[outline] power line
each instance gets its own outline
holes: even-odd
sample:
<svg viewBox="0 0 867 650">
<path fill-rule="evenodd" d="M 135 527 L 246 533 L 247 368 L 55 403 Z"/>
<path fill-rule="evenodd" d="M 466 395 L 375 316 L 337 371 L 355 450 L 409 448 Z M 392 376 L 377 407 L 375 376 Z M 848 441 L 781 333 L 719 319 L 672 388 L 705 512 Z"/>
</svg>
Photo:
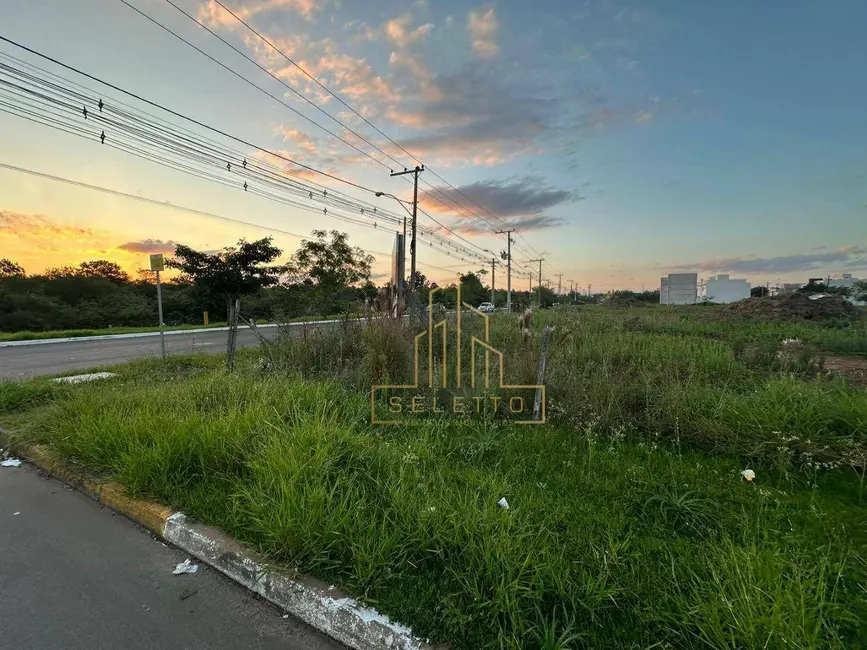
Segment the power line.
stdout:
<svg viewBox="0 0 867 650">
<path fill-rule="evenodd" d="M 360 134 L 326 111 L 320 106 L 288 84 L 252 58 L 237 48 L 195 17 L 180 7 L 172 0 L 164 0 L 170 5 L 223 43 L 258 68 L 280 83 L 291 92 L 374 149 L 392 161 L 399 167 L 405 166 L 399 161 Z M 154 21 L 124 0 L 119 0 L 150 20 Z M 322 128 L 319 124 L 299 113 L 295 109 L 291 109 L 316 126 Z M 345 140 L 329 132 L 329 134 L 352 146 Z M 272 47 L 271 41 L 265 41 Z"/>
<path fill-rule="evenodd" d="M 9 164 L 0 162 L 0 168 L 74 186 L 85 189 L 145 203 L 159 207 L 189 213 L 208 218 L 230 222 L 303 239 L 307 239 L 309 235 L 303 235 L 282 229 L 226 216 L 139 195 L 132 194 L 67 178 Z M 365 253 L 389 257 L 390 253 L 361 248 Z M 452 271 L 455 267 L 443 267 L 425 263 L 425 266 L 445 271 Z M 461 266 L 468 266 L 471 264 L 465 264 Z"/>
<path fill-rule="evenodd" d="M 1 39 L 45 59 L 49 60 L 66 69 L 71 70 L 103 85 L 135 98 L 148 104 L 154 106 L 179 117 L 230 139 L 247 145 L 264 153 L 300 166 L 304 168 L 344 182 L 369 192 L 375 193 L 373 190 L 329 174 L 320 171 L 306 165 L 301 164 L 286 157 L 261 147 L 257 147 L 243 139 L 233 136 L 213 127 L 211 127 L 196 120 L 152 101 L 148 100 L 122 88 L 113 85 L 89 74 L 72 67 L 17 43 L 0 35 Z M 220 150 L 220 145 L 214 146 L 207 143 L 215 141 L 206 141 L 205 145 L 200 141 L 192 140 L 187 136 L 180 135 L 175 127 L 171 129 L 167 129 L 163 126 L 152 124 L 147 125 L 154 128 L 161 128 L 175 138 L 179 138 L 186 141 L 187 145 L 180 145 L 173 143 L 168 147 L 178 153 L 178 147 L 190 149 L 189 144 L 192 142 L 199 147 L 203 147 L 208 155 L 216 154 L 221 155 L 229 153 L 236 155 L 240 159 L 242 154 L 235 152 L 228 152 L 224 150 Z M 43 116 L 41 120 L 34 120 L 39 122 L 79 136 L 93 138 L 96 134 L 90 133 L 74 125 L 67 124 L 63 126 L 57 123 L 56 115 L 47 119 Z M 39 102 L 51 102 L 66 109 L 75 108 L 77 114 L 77 107 L 59 100 L 56 97 L 52 98 L 44 93 L 23 89 L 33 95 Z M 42 80 L 37 80 L 42 84 L 48 83 L 50 88 L 56 91 L 60 90 L 70 94 L 79 99 L 83 97 L 96 104 L 96 102 L 79 92 L 63 88 L 55 83 Z M 141 157 L 143 155 L 141 150 L 128 145 L 125 147 L 115 147 Z M 142 139 L 142 133 L 140 128 L 130 128 L 128 124 L 126 126 L 129 133 L 134 137 L 140 140 Z M 176 161 L 169 163 L 162 157 L 159 162 L 170 164 L 173 168 L 178 169 L 178 165 Z M 280 182 L 284 183 L 288 181 L 294 183 L 300 187 L 302 185 L 293 179 L 279 178 Z M 95 119 L 108 119 L 95 112 L 91 113 Z M 227 184 L 224 180 L 220 179 L 219 180 L 210 175 L 207 179 Z M 10 70 L 18 74 L 22 74 L 21 71 L 16 71 L 8 66 L 3 65 L 3 69 Z M 426 232 L 425 234 L 430 237 L 442 237 L 433 232 Z M 473 257 L 481 257 L 469 251 L 464 251 L 464 254 Z M 14 91 L 21 91 L 22 87 L 16 84 L 12 84 Z M 453 244 L 447 244 L 451 247 L 458 253 L 462 252 Z M 119 111 L 121 117 L 130 118 L 129 114 Z M 167 141 L 164 136 L 160 144 L 167 146 Z M 180 168 L 179 170 L 191 173 L 190 168 Z M 26 76 L 31 82 L 36 78 L 32 75 Z M 63 79 L 48 72 L 54 79 Z M 100 99 L 99 105 L 101 111 L 104 103 Z M 388 218 L 394 220 L 398 218 L 392 215 Z M 365 214 L 363 206 L 360 210 L 361 214 Z M 183 151 L 179 153 L 185 153 L 189 155 L 190 151 Z M 377 208 L 373 206 L 373 212 L 376 214 Z M 143 119 L 137 116 L 131 116 L 135 119 Z M 448 255 L 452 254 L 448 251 L 442 250 Z M 201 154 L 202 151 L 198 149 L 197 154 Z M 15 57 L 8 57 L 18 61 Z M 30 118 L 34 117 L 30 111 Z M 68 83 L 74 83 L 69 81 L 64 79 Z M 110 109 L 111 105 L 105 105 Z M 316 193 L 310 192 L 311 196 Z M 243 162 L 246 164 L 246 157 Z M 115 146 L 111 142 L 110 146 Z M 147 136 L 144 140 L 148 141 Z M 152 139 L 149 143 L 153 144 Z M 305 188 L 303 191 L 308 192 Z M 272 164 L 272 168 L 276 169 Z M 201 157 L 198 161 L 201 162 Z M 199 172 L 200 177 L 202 172 Z M 85 113 L 85 120 L 87 118 Z"/>
<path fill-rule="evenodd" d="M 262 92 L 309 122 L 381 166 L 388 168 L 383 162 L 298 111 L 228 66 L 205 52 L 184 38 L 125 0 L 119 0 L 124 4 L 238 78 Z M 169 4 L 212 35 L 245 59 L 276 80 L 296 95 L 380 153 L 400 166 L 399 161 L 350 127 L 326 111 L 283 81 L 249 56 L 224 39 L 200 21 L 179 7 L 171 0 L 164 0 Z M 418 162 L 416 157 L 388 136 L 336 94 L 329 89 L 306 70 L 245 21 L 220 2 L 216 3 L 271 48 L 379 133 L 402 151 Z M 424 194 L 449 209 L 458 208 L 458 212 L 475 219 L 488 228 L 492 227 L 485 219 L 473 213 L 449 197 L 437 187 L 423 180 L 423 183 L 449 201 L 452 205 L 447 204 L 426 190 L 422 189 Z M 473 200 L 458 188 L 449 183 L 436 172 L 432 172 L 440 181 L 490 215 L 507 228 L 511 225 Z M 455 231 L 437 221 L 438 224 L 456 236 L 461 237 Z M 519 231 L 518 234 L 522 240 L 536 253 L 534 249 Z"/>
<path fill-rule="evenodd" d="M 389 136 L 340 97 L 294 60 L 287 55 L 267 38 L 225 5 L 219 0 L 214 0 L 214 2 L 274 51 L 295 67 L 318 86 L 396 147 L 412 158 L 418 164 L 422 164 L 421 160 Z M 438 179 L 450 188 L 497 220 L 507 228 L 512 227 L 509 223 L 498 217 L 450 183 L 428 166 L 427 169 Z M 307 101 L 356 135 L 358 134 L 305 97 L 301 96 Z M 541 255 L 529 243 L 520 232 L 516 231 L 518 235 L 536 255 Z M 447 196 L 427 181 L 422 181 L 428 186 L 444 196 Z M 374 145 L 368 142 L 372 146 L 393 160 L 390 156 Z M 202 25 L 206 29 L 213 34 L 212 30 Z M 165 0 L 174 6 L 172 0 Z M 427 191 L 423 190 L 426 195 L 431 196 Z M 432 197 L 443 205 L 442 201 Z M 221 41 L 225 42 L 221 37 L 217 36 Z M 456 201 L 454 205 L 460 205 Z M 231 46 L 234 51 L 238 50 Z"/>
<path fill-rule="evenodd" d="M 160 103 L 149 100 L 70 65 L 65 64 L 54 58 L 16 42 L 4 36 L 0 35 L 1 40 L 41 58 L 98 83 L 191 123 L 256 150 L 263 152 L 312 172 L 329 178 L 367 192 L 375 194 L 374 190 L 348 180 L 310 166 L 282 155 L 267 148 L 256 145 L 242 138 L 231 135 L 217 128 L 213 127 L 181 113 L 168 108 Z"/>
<path fill-rule="evenodd" d="M 118 0 L 122 3 L 149 21 L 167 32 L 244 82 L 270 97 L 303 119 L 323 130 L 333 137 L 339 140 L 359 153 L 367 157 L 386 168 L 389 167 L 365 151 L 319 124 L 265 89 L 251 81 L 244 76 L 220 61 L 161 23 L 140 10 L 125 0 Z M 275 76 L 203 25 L 172 3 L 169 3 L 177 9 L 192 19 L 242 56 L 264 71 L 291 90 L 295 91 Z"/>
<path fill-rule="evenodd" d="M 392 171 L 390 167 L 355 145 L 351 143 L 287 104 L 282 100 L 201 49 L 180 35 L 125 0 L 120 0 L 123 4 L 232 74 L 290 110 L 297 115 L 381 166 Z M 170 5 L 209 33 L 246 60 L 274 79 L 290 91 L 396 164 L 399 168 L 402 164 L 392 156 L 300 93 L 259 63 L 237 48 L 183 9 L 170 0 L 164 0 Z M 484 249 L 468 241 L 452 229 L 423 212 L 430 219 L 466 243 L 484 252 Z M 268 43 L 270 47 L 277 48 L 260 34 L 244 23 L 253 32 Z M 441 204 L 450 207 L 426 191 L 421 191 Z M 436 188 L 425 182 L 429 187 L 446 196 Z M 286 57 L 294 65 L 298 65 Z M 285 57 L 278 48 L 278 52 Z"/>
</svg>

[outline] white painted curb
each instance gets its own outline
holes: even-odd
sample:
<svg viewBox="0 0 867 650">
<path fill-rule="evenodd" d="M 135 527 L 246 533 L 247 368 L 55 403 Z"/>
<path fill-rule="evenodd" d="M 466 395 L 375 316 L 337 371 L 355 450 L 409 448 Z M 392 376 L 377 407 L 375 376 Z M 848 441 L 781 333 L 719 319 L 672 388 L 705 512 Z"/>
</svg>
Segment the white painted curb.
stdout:
<svg viewBox="0 0 867 650">
<path fill-rule="evenodd" d="M 0 342 L 0 348 L 34 345 L 77 342 L 155 337 L 161 336 L 159 331 L 146 332 L 73 337 L 68 337 L 48 339 L 37 339 L 18 341 L 10 341 Z M 257 325 L 258 329 L 281 327 L 298 327 L 342 322 L 338 320 L 319 320 L 315 321 L 294 322 L 280 325 L 276 324 L 269 324 Z M 174 330 L 170 330 L 163 332 L 167 336 L 219 332 L 230 330 L 226 327 Z M 241 325 L 238 329 L 248 329 L 246 325 Z M 357 318 L 349 321 L 358 321 L 365 319 Z"/>
<path fill-rule="evenodd" d="M 387 617 L 343 594 L 335 588 L 306 577 L 294 577 L 272 570 L 263 560 L 217 528 L 192 522 L 182 513 L 175 513 L 167 518 L 162 537 L 169 542 L 216 569 L 278 607 L 344 644 L 357 650 L 433 650 L 432 646 L 414 636 L 409 628 L 390 621 Z"/>
</svg>

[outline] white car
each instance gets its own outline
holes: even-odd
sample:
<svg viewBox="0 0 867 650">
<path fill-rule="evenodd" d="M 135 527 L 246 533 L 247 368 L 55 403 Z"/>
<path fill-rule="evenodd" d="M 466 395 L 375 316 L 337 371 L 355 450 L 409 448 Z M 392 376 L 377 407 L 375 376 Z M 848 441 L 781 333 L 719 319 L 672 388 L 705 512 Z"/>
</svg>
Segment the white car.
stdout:
<svg viewBox="0 0 867 650">
<path fill-rule="evenodd" d="M 496 310 L 495 306 L 489 302 L 484 302 L 479 305 L 478 310 L 484 313 L 488 313 L 493 312 Z"/>
</svg>

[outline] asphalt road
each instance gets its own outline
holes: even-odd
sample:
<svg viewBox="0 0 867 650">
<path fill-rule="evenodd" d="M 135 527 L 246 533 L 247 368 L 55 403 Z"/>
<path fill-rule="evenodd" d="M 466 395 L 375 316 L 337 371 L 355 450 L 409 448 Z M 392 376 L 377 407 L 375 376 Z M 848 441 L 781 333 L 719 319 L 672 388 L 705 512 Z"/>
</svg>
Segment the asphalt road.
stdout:
<svg viewBox="0 0 867 650">
<path fill-rule="evenodd" d="M 159 335 L 134 338 L 116 338 L 87 341 L 70 341 L 6 347 L 0 347 L 0 379 L 25 379 L 41 375 L 88 369 L 96 366 L 119 364 L 138 358 L 161 355 Z M 209 332 L 173 334 L 165 337 L 167 353 L 226 353 L 227 331 Z M 255 336 L 247 327 L 238 330 L 238 347 L 251 347 L 259 345 Z M 276 328 L 261 328 L 262 336 L 271 337 L 276 334 Z"/>
<path fill-rule="evenodd" d="M 184 553 L 153 538 L 148 532 L 27 464 L 14 468 L 0 468 L 0 647 L 15 648 L 86 650 L 131 650 L 161 648 L 344 650 L 343 646 L 275 608 L 202 564 L 195 574 L 172 576 L 175 565 L 189 557 Z"/>
</svg>

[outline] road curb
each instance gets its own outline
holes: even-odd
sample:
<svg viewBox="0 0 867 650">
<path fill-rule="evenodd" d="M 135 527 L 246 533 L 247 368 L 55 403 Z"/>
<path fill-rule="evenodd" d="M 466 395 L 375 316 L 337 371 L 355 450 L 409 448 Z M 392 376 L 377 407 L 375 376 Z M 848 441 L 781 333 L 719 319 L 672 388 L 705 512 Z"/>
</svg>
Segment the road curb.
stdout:
<svg viewBox="0 0 867 650">
<path fill-rule="evenodd" d="M 45 445 L 17 443 L 0 428 L 0 443 L 43 470 L 149 530 L 316 629 L 356 650 L 435 650 L 431 646 L 413 635 L 410 629 L 392 621 L 375 610 L 364 605 L 335 588 L 310 577 L 273 569 L 261 555 L 250 550 L 218 528 L 195 522 L 185 515 L 159 503 L 128 495 L 122 485 L 97 479 L 55 457 Z"/>
<path fill-rule="evenodd" d="M 160 331 L 149 331 L 118 334 L 110 334 L 75 337 L 65 337 L 46 339 L 33 339 L 14 341 L 0 341 L 0 348 L 64 343 L 145 338 L 151 338 L 160 336 Z M 257 329 L 308 327 L 342 322 L 342 319 L 326 319 L 323 320 L 299 321 L 279 324 L 275 323 L 257 324 Z M 166 336 L 187 335 L 205 333 L 226 332 L 230 330 L 228 326 L 202 328 L 166 330 L 162 333 Z M 349 319 L 348 322 L 359 322 L 366 319 L 362 317 Z M 242 330 L 251 328 L 243 324 L 238 327 Z"/>
<path fill-rule="evenodd" d="M 95 335 L 76 337 L 64 337 L 45 339 L 32 339 L 16 341 L 0 341 L 0 348 L 76 342 L 82 342 L 106 340 L 116 340 L 142 338 L 151 338 L 160 336 L 160 331 L 151 331 L 149 332 L 139 332 L 116 334 Z M 162 333 L 167 336 L 220 332 L 228 332 L 228 326 L 218 327 L 190 329 L 167 330 Z M 278 327 L 278 324 L 265 324 L 256 326 L 261 329 Z M 239 326 L 239 329 L 246 329 L 247 325 Z"/>
</svg>

